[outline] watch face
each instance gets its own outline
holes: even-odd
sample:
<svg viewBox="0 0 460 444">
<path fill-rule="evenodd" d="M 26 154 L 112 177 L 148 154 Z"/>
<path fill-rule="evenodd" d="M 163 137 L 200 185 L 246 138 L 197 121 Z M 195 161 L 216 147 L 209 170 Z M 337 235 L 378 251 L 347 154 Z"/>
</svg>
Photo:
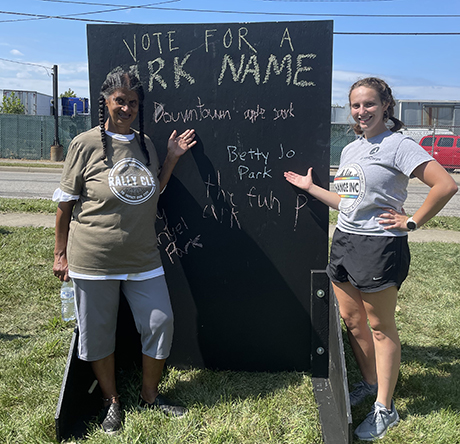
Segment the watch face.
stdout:
<svg viewBox="0 0 460 444">
<path fill-rule="evenodd" d="M 407 228 L 410 230 L 415 230 L 417 226 L 416 227 L 416 223 L 412 221 L 408 221 L 407 224 Z"/>
</svg>

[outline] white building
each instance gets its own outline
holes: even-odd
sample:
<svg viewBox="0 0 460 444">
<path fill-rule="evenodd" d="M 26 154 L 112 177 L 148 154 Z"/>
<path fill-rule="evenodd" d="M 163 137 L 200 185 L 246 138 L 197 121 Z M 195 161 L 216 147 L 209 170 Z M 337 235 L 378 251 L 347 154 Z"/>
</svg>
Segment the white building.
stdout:
<svg viewBox="0 0 460 444">
<path fill-rule="evenodd" d="M 25 115 L 52 115 L 52 106 L 51 104 L 52 96 L 51 96 L 33 91 L 25 91 L 4 89 L 0 89 L 0 96 L 2 101 L 4 96 L 8 97 L 14 93 L 18 97 L 25 108 Z"/>
<path fill-rule="evenodd" d="M 431 101 L 409 100 L 396 100 L 395 114 L 397 118 L 404 122 L 406 126 L 424 127 L 429 128 L 437 127 L 438 128 L 443 127 L 447 129 L 454 127 L 460 127 L 460 101 Z"/>
</svg>

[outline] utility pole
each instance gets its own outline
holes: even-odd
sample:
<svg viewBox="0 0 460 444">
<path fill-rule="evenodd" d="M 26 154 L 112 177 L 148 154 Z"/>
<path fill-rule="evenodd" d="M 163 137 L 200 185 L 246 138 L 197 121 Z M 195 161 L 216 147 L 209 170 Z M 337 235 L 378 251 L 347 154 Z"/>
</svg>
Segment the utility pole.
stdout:
<svg viewBox="0 0 460 444">
<path fill-rule="evenodd" d="M 50 160 L 53 161 L 64 161 L 63 148 L 59 141 L 59 131 L 58 108 L 58 66 L 53 64 L 53 74 L 52 72 L 53 80 L 53 112 L 55 124 L 55 128 L 54 143 L 51 147 Z"/>
</svg>

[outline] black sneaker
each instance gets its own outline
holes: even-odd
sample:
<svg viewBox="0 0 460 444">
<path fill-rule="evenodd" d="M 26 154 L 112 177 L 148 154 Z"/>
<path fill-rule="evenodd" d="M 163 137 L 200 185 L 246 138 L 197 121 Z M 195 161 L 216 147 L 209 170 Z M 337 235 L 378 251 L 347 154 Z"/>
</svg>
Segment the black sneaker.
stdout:
<svg viewBox="0 0 460 444">
<path fill-rule="evenodd" d="M 121 405 L 118 403 L 112 403 L 105 407 L 102 414 L 103 420 L 101 424 L 104 432 L 110 435 L 116 434 L 121 427 L 123 417 L 122 412 Z"/>
<path fill-rule="evenodd" d="M 185 408 L 174 403 L 170 400 L 163 396 L 159 394 L 153 402 L 154 403 L 149 403 L 139 396 L 139 409 L 143 410 L 150 409 L 158 409 L 167 415 L 173 417 L 180 418 L 184 416 L 188 413 L 188 409 Z"/>
</svg>

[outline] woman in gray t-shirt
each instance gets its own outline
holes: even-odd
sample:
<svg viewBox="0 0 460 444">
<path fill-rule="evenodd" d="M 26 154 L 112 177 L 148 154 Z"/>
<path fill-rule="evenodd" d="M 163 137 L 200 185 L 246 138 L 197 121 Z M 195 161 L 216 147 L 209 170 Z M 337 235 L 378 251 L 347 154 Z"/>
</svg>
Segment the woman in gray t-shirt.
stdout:
<svg viewBox="0 0 460 444">
<path fill-rule="evenodd" d="M 102 427 L 107 434 L 115 434 L 122 426 L 122 412 L 115 377 L 115 338 L 120 292 L 124 294 L 131 308 L 137 329 L 141 336 L 143 377 L 138 407 L 158 409 L 169 415 L 184 416 L 186 409 L 173 403 L 158 392 L 158 386 L 166 359 L 170 353 L 173 331 L 173 315 L 154 228 L 159 194 L 164 190 L 179 159 L 186 151 L 196 144 L 194 130 L 186 130 L 179 136 L 174 130 L 169 138 L 166 158 L 160 170 L 154 143 L 144 134 L 143 109 L 144 91 L 139 78 L 130 71 L 116 69 L 108 75 L 102 86 L 99 101 L 99 126 L 77 136 L 70 145 L 59 188 L 52 199 L 59 201 L 56 219 L 54 274 L 62 281 L 73 280 L 75 290 L 76 314 L 79 329 L 78 354 L 80 359 L 90 362 L 101 389 L 104 405 Z M 130 125 L 139 117 L 139 131 L 134 131 Z"/>
<path fill-rule="evenodd" d="M 376 78 L 365 78 L 352 85 L 349 95 L 351 114 L 356 123 L 353 128 L 359 138 L 344 148 L 335 182 L 335 193 L 313 184 L 311 167 L 305 176 L 286 171 L 285 179 L 339 212 L 337 228 L 334 234 L 327 273 L 332 283 L 355 357 L 363 377 L 350 394 L 351 406 L 357 405 L 369 395 L 376 395 L 376 401 L 370 413 L 354 432 L 359 439 L 370 440 L 382 438 L 390 428 L 400 421 L 392 398 L 399 374 L 401 347 L 394 316 L 399 288 L 407 275 L 410 261 L 407 233 L 418 228 L 439 212 L 457 191 L 457 185 L 444 168 L 412 140 L 397 133 L 403 123 L 394 117 L 395 102 L 390 88 L 383 80 Z M 403 208 L 407 193 L 408 181 L 411 176 L 415 176 L 431 188 L 427 198 L 411 218 L 406 215 Z M 386 123 L 390 119 L 394 125 L 388 130 Z"/>
</svg>

